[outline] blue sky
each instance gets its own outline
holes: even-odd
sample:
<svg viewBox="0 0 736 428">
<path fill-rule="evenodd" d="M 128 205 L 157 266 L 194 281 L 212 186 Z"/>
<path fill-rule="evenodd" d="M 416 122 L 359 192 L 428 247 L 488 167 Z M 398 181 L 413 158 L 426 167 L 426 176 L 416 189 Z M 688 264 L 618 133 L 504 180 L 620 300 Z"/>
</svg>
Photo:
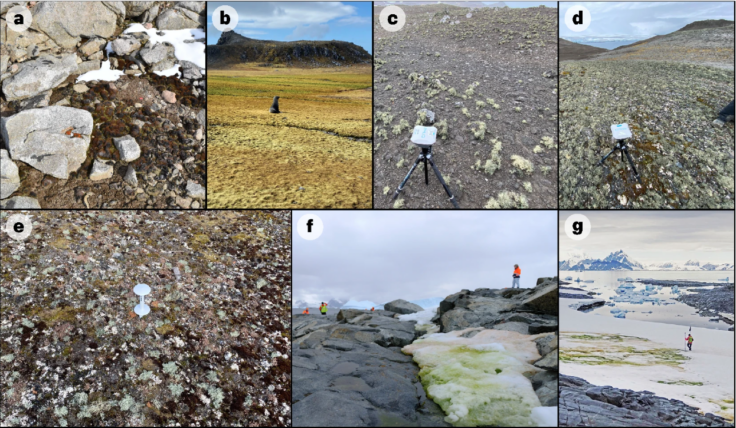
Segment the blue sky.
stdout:
<svg viewBox="0 0 736 428">
<path fill-rule="evenodd" d="M 302 40 L 337 40 L 355 43 L 372 53 L 372 17 L 371 2 L 207 2 L 208 17 L 207 44 L 216 44 L 221 34 L 212 24 L 212 12 L 221 5 L 231 6 L 238 12 L 239 22 L 235 31 L 246 37 L 263 40 L 289 41 Z"/>
<path fill-rule="evenodd" d="M 504 3 L 511 8 L 520 8 L 537 7 L 541 5 L 552 8 L 557 8 L 557 2 L 547 2 L 543 1 L 537 2 L 514 2 L 508 1 Z M 486 3 L 492 3 L 490 2 L 483 2 Z"/>
<path fill-rule="evenodd" d="M 559 16 L 560 37 L 570 40 L 609 39 L 642 40 L 658 35 L 668 34 L 677 30 L 692 22 L 709 19 L 734 19 L 734 2 L 560 2 Z M 568 29 L 564 21 L 567 10 L 572 6 L 580 4 L 588 9 L 591 15 L 591 24 L 585 31 L 576 33 Z"/>
</svg>

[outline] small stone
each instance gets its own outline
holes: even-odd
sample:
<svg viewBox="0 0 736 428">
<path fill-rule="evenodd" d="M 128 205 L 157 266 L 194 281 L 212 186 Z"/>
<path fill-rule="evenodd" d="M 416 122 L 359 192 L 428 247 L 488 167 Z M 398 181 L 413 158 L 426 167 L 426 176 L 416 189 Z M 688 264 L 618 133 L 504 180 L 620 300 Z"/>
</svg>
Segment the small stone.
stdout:
<svg viewBox="0 0 736 428">
<path fill-rule="evenodd" d="M 130 68 L 134 70 L 138 70 L 139 68 L 140 67 L 136 64 L 132 64 L 131 66 L 130 64 Z"/>
<path fill-rule="evenodd" d="M 143 104 L 139 103 L 134 103 L 134 107 L 138 109 L 141 109 L 143 106 Z"/>
<path fill-rule="evenodd" d="M 182 171 L 183 171 L 183 167 L 180 163 L 176 163 L 175 165 L 174 163 L 174 166 L 177 170 Z"/>
<path fill-rule="evenodd" d="M 194 209 L 199 209 L 200 207 L 200 203 L 197 201 L 193 201 L 195 202 L 192 202 L 191 208 Z"/>
<path fill-rule="evenodd" d="M 186 188 L 188 194 L 191 198 L 198 199 L 205 199 L 205 191 L 204 187 L 198 184 L 191 180 L 188 180 Z"/>
<path fill-rule="evenodd" d="M 166 90 L 161 93 L 162 97 L 166 102 L 171 104 L 176 103 L 176 96 L 173 92 Z"/>
<path fill-rule="evenodd" d="M 113 138 L 115 146 L 119 152 L 121 160 L 127 162 L 131 162 L 139 158 L 141 153 L 140 147 L 134 138 L 131 135 L 127 135 L 119 138 Z"/>
<path fill-rule="evenodd" d="M 90 89 L 83 83 L 78 83 L 80 84 L 76 84 L 73 86 L 73 90 L 78 93 L 83 93 L 88 91 Z"/>
<path fill-rule="evenodd" d="M 176 196 L 176 204 L 181 207 L 185 209 L 189 209 L 193 200 L 190 198 L 184 198 Z"/>
<path fill-rule="evenodd" d="M 102 161 L 95 159 L 89 178 L 94 181 L 97 181 L 111 178 L 113 174 L 113 166 L 107 164 Z"/>
<path fill-rule="evenodd" d="M 138 182 L 137 177 L 135 170 L 132 165 L 128 165 L 128 166 L 124 179 L 124 181 L 133 187 L 137 187 L 138 186 Z"/>
<path fill-rule="evenodd" d="M 184 162 L 186 164 L 191 163 L 195 161 L 195 158 L 191 156 L 187 158 Z"/>
<path fill-rule="evenodd" d="M 202 128 L 198 128 L 195 134 L 195 139 L 199 141 L 201 141 L 203 137 L 203 130 Z"/>
</svg>

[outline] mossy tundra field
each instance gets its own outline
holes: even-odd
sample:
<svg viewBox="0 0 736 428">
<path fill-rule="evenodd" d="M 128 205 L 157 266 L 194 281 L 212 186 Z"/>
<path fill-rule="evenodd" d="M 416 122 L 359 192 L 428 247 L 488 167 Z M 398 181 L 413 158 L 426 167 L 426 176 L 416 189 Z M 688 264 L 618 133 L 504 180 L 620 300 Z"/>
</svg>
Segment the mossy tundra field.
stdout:
<svg viewBox="0 0 736 428">
<path fill-rule="evenodd" d="M 396 201 L 392 201 L 392 196 L 421 150 L 409 142 L 413 127 L 421 123 L 423 108 L 433 112 L 439 136 L 433 150 L 434 160 L 462 208 L 557 208 L 557 9 L 541 7 L 516 9 L 508 8 L 465 8 L 447 4 L 419 5 L 401 4 L 406 16 L 406 26 L 398 32 L 386 32 L 377 21 L 383 6 L 374 7 L 374 78 L 375 96 L 374 135 L 374 199 L 376 208 L 452 208 L 448 198 L 434 173 L 430 171 L 429 186 L 425 185 L 423 167 L 419 166 Z"/>
<path fill-rule="evenodd" d="M 37 211 L 31 216 L 34 231 L 24 242 L 4 237 L 1 249 L 0 321 L 0 426 L 291 426 L 291 315 L 291 228 L 289 212 L 239 211 L 198 212 L 156 211 L 93 211 L 87 212 Z M 151 312 L 141 318 L 132 311 L 140 299 L 132 291 L 137 283 L 149 284 L 152 292 L 144 298 Z M 0 219 L 4 224 L 11 213 L 2 211 Z"/>
<path fill-rule="evenodd" d="M 734 133 L 733 122 L 717 128 L 711 124 L 718 114 L 734 97 L 734 39 L 732 27 L 677 32 L 634 47 L 602 53 L 587 61 L 564 61 L 560 63 L 560 208 L 640 208 L 661 209 L 734 208 Z M 622 162 L 619 152 L 613 155 L 600 167 L 595 164 L 613 148 L 610 125 L 627 122 L 634 136 L 629 141 L 629 150 L 642 182 L 637 181 L 627 161 Z"/>
<path fill-rule="evenodd" d="M 212 208 L 372 208 L 371 185 L 372 170 L 370 121 L 372 106 L 371 71 L 369 66 L 312 69 L 268 67 L 242 64 L 228 70 L 213 70 L 208 73 L 208 202 Z M 269 110 L 274 96 L 279 96 L 280 114 L 270 114 Z"/>
</svg>

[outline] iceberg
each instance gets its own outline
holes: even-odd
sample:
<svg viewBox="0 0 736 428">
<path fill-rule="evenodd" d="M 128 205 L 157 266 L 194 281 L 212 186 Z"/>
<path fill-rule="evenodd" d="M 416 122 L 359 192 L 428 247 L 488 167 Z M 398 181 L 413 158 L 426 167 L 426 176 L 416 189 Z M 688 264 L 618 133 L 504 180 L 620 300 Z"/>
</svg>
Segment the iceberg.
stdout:
<svg viewBox="0 0 736 428">
<path fill-rule="evenodd" d="M 420 331 L 424 331 L 428 333 L 435 333 L 439 332 L 439 326 L 431 322 L 431 320 L 437 313 L 438 307 L 434 307 L 423 311 L 410 314 L 399 315 L 399 320 L 404 321 L 416 321 L 415 330 Z"/>
<path fill-rule="evenodd" d="M 429 309 L 438 307 L 441 301 L 443 301 L 445 297 L 432 297 L 430 298 L 421 299 L 415 300 L 409 300 L 409 302 L 416 304 L 420 306 L 425 309 Z"/>
<path fill-rule="evenodd" d="M 570 276 L 566 277 L 563 279 L 567 281 L 571 281 L 574 279 Z"/>
</svg>

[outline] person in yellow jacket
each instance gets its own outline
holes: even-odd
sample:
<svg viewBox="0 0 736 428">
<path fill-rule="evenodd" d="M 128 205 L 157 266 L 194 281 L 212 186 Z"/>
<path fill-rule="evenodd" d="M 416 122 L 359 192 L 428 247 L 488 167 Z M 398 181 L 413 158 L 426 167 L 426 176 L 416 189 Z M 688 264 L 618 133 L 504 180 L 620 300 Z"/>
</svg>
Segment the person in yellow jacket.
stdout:
<svg viewBox="0 0 736 428">
<path fill-rule="evenodd" d="M 515 268 L 512 276 L 513 276 L 512 288 L 520 288 L 519 284 L 521 271 L 518 264 L 513 265 Z"/>
<path fill-rule="evenodd" d="M 322 315 L 326 315 L 327 313 L 327 303 L 325 303 L 323 302 L 320 308 L 320 311 Z"/>
<path fill-rule="evenodd" d="M 694 338 L 690 335 L 692 334 L 688 334 L 688 337 L 686 338 L 687 342 L 688 350 L 692 351 L 691 350 L 692 344 L 694 340 Z"/>
</svg>

